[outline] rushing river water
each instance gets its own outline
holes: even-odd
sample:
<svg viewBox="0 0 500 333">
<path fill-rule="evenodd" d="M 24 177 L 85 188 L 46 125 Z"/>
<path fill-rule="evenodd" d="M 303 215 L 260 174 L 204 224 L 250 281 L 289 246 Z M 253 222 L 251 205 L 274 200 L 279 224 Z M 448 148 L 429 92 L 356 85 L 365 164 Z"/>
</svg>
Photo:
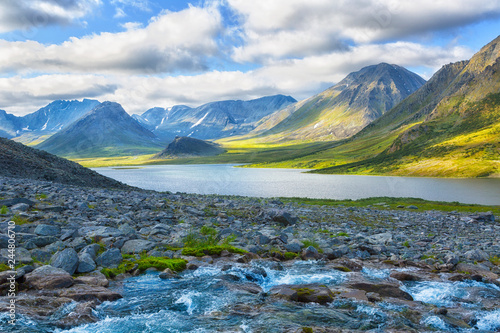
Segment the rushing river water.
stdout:
<svg viewBox="0 0 500 333">
<path fill-rule="evenodd" d="M 285 284 L 319 283 L 334 289 L 353 278 L 353 274 L 330 269 L 323 262 L 299 261 L 281 267 L 272 262 L 254 261 L 251 266 L 235 264 L 228 269 L 225 265 L 213 265 L 181 273 L 182 279 L 163 280 L 154 272 L 128 279 L 112 288 L 122 293 L 124 298 L 114 302 L 105 302 L 97 307 L 95 312 L 101 321 L 67 330 L 51 328 L 49 323 L 39 323 L 22 319 L 18 321 L 18 332 L 121 333 L 144 332 L 158 333 L 221 332 L 294 332 L 305 326 L 319 326 L 377 332 L 400 325 L 407 325 L 408 306 L 404 302 L 396 303 L 381 302 L 371 303 L 347 299 L 335 301 L 327 305 L 294 303 L 270 299 L 264 294 L 274 286 Z M 486 310 L 482 308 L 481 300 L 500 296 L 500 288 L 493 284 L 472 281 L 466 282 L 433 282 L 410 282 L 401 284 L 401 289 L 411 294 L 414 299 L 430 305 L 417 324 L 426 331 L 437 330 L 447 332 L 492 332 L 500 330 L 500 310 Z M 431 311 L 434 306 L 438 308 L 461 309 L 468 313 L 471 328 L 456 330 Z M 360 274 L 372 282 L 388 281 L 390 271 L 385 269 L 365 269 Z M 74 302 L 48 320 L 54 322 L 74 308 Z M 244 287 L 250 285 L 260 287 L 264 293 L 251 293 Z M 482 298 L 471 300 L 471 293 L 480 294 Z M 266 274 L 256 273 L 255 268 L 263 269 Z"/>
<path fill-rule="evenodd" d="M 439 201 L 454 201 L 490 205 L 500 205 L 500 179 L 454 179 L 364 176 L 308 174 L 296 169 L 273 169 L 237 168 L 232 165 L 154 165 L 137 168 L 99 168 L 93 169 L 104 175 L 134 186 L 150 190 L 206 194 L 237 195 L 259 197 L 300 197 L 338 199 L 355 199 L 386 196 L 391 197 L 413 197 Z"/>
</svg>

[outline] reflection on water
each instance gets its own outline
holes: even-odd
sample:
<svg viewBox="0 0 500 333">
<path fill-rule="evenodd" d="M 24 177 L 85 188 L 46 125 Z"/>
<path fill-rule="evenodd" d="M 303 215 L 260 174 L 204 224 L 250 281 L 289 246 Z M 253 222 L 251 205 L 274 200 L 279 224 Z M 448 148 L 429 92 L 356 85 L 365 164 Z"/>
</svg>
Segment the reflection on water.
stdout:
<svg viewBox="0 0 500 333">
<path fill-rule="evenodd" d="M 233 165 L 154 165 L 142 167 L 138 169 L 118 168 L 99 168 L 93 169 L 104 175 L 134 186 L 150 190 L 207 194 L 236 195 L 259 197 L 299 197 L 341 199 L 357 199 L 376 196 L 401 197 L 413 197 L 439 201 L 454 201 L 490 205 L 500 205 L 500 179 L 456 179 L 370 176 L 332 175 L 308 174 L 296 169 L 268 169 L 238 168 Z"/>
</svg>

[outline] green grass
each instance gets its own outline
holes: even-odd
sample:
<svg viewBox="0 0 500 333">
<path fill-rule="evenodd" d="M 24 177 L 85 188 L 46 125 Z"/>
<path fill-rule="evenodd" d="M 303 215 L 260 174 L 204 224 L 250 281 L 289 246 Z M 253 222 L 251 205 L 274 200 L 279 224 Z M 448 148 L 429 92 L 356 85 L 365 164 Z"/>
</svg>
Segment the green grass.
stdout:
<svg viewBox="0 0 500 333">
<path fill-rule="evenodd" d="M 171 259 L 167 257 L 146 257 L 135 261 L 133 260 L 125 260 L 116 268 L 103 268 L 101 271 L 108 279 L 113 278 L 121 274 L 131 271 L 137 264 L 137 268 L 141 271 L 145 271 L 149 268 L 153 267 L 159 270 L 163 270 L 169 268 L 175 272 L 179 272 L 185 269 L 187 261 L 183 259 Z"/>
<path fill-rule="evenodd" d="M 3 215 L 8 213 L 9 211 L 8 207 L 4 205 L 4 207 L 3 205 L 0 209 L 0 214 L 2 214 Z"/>
<path fill-rule="evenodd" d="M 0 272 L 7 271 L 11 270 L 10 267 L 5 264 L 0 264 Z"/>
<path fill-rule="evenodd" d="M 292 260 L 298 257 L 298 254 L 293 252 L 285 252 L 284 257 L 287 260 Z"/>
<path fill-rule="evenodd" d="M 16 225 L 20 225 L 32 223 L 25 218 L 18 215 L 14 215 L 12 218 L 12 221 L 14 221 Z"/>
<path fill-rule="evenodd" d="M 220 255 L 222 251 L 226 250 L 231 253 L 241 254 L 248 253 L 248 251 L 226 244 L 222 244 L 224 245 L 205 246 L 193 248 L 188 247 L 184 247 L 182 251 L 182 255 L 191 256 L 201 257 L 207 255 Z"/>
<path fill-rule="evenodd" d="M 486 212 L 490 211 L 496 215 L 500 214 L 500 206 L 490 206 L 470 204 L 464 204 L 457 202 L 450 202 L 432 201 L 416 198 L 379 197 L 368 198 L 355 200 L 343 200 L 321 199 L 301 198 L 278 198 L 285 203 L 293 203 L 309 205 L 314 205 L 360 207 L 367 207 L 379 203 L 384 202 L 387 207 L 383 206 L 375 206 L 379 209 L 402 209 L 396 207 L 414 205 L 418 207 L 420 211 L 424 210 L 434 210 L 451 212 L 452 211 L 473 213 L 476 212 Z"/>
<path fill-rule="evenodd" d="M 313 240 L 303 240 L 302 243 L 304 244 L 304 248 L 306 248 L 310 246 L 314 247 L 319 253 L 323 253 L 323 251 L 317 242 Z"/>
</svg>

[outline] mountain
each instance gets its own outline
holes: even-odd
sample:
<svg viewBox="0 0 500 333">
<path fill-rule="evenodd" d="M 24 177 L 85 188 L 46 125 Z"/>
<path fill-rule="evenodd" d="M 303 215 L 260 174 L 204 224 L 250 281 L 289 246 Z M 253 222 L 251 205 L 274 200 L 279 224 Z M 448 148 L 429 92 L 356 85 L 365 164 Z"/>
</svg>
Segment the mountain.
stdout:
<svg viewBox="0 0 500 333">
<path fill-rule="evenodd" d="M 0 110 L 0 137 L 8 138 L 12 138 L 16 136 L 22 128 L 23 123 L 22 118 L 9 114 L 5 110 Z"/>
<path fill-rule="evenodd" d="M 235 100 L 221 101 L 209 103 L 203 105 L 195 108 L 181 105 L 166 109 L 160 108 L 154 108 L 147 111 L 141 115 L 134 115 L 134 119 L 150 130 L 163 140 L 171 140 L 177 136 L 194 136 L 201 139 L 213 139 L 236 135 L 246 134 L 255 128 L 255 123 L 264 117 L 297 101 L 290 96 L 278 95 L 274 95 L 248 101 Z"/>
<path fill-rule="evenodd" d="M 101 102 L 96 100 L 84 99 L 83 101 L 71 100 L 57 100 L 40 109 L 35 112 L 26 115 L 22 117 L 17 117 L 0 110 L 0 136 L 8 138 L 14 138 L 18 141 L 25 143 L 29 143 L 51 135 L 64 128 L 83 116 L 89 112 Z"/>
<path fill-rule="evenodd" d="M 345 139 L 355 134 L 419 88 L 425 83 L 424 79 L 400 66 L 382 63 L 380 64 L 366 67 L 357 72 L 351 73 L 340 82 L 326 90 L 310 98 L 292 105 L 274 113 L 258 122 L 256 129 L 246 137 L 253 137 L 265 142 L 322 141 Z"/>
<path fill-rule="evenodd" d="M 353 173 L 465 177 L 500 176 L 500 36 L 485 46 L 469 60 L 446 65 L 442 68 L 421 88 L 398 105 L 368 126 L 351 139 L 335 148 L 322 152 L 313 158 L 318 159 L 342 155 L 342 162 L 336 161 L 337 165 L 318 171 L 324 173 Z"/>
<path fill-rule="evenodd" d="M 123 155 L 131 155 L 139 153 L 158 151 L 161 146 L 154 134 L 142 126 L 124 111 L 120 104 L 112 102 L 104 102 L 95 107 L 90 113 L 55 134 L 45 141 L 35 147 L 61 156 L 80 157 L 114 156 Z"/>
<path fill-rule="evenodd" d="M 83 167 L 76 163 L 56 156 L 40 150 L 32 148 L 5 138 L 0 138 L 0 175 L 8 177 L 23 178 L 56 182 L 80 186 L 109 188 L 126 189 L 130 189 L 130 187 L 122 183 L 101 175 L 94 171 Z"/>
<path fill-rule="evenodd" d="M 167 148 L 153 158 L 187 157 L 185 156 L 213 156 L 218 155 L 226 151 L 219 146 L 215 143 L 197 139 L 188 137 L 176 137 L 167 147 Z"/>
</svg>

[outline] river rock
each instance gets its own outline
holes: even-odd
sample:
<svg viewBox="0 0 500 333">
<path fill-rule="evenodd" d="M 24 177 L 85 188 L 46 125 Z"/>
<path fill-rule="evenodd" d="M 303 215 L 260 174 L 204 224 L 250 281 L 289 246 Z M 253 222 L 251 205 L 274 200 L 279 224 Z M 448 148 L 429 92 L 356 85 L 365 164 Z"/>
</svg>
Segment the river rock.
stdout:
<svg viewBox="0 0 500 333">
<path fill-rule="evenodd" d="M 52 257 L 50 261 L 51 266 L 64 269 L 67 272 L 72 275 L 77 269 L 79 260 L 77 252 L 72 248 L 68 248 L 61 251 L 56 252 Z"/>
<path fill-rule="evenodd" d="M 29 241 L 38 247 L 43 247 L 49 245 L 58 241 L 59 240 L 57 237 L 53 236 L 37 236 L 39 237 L 34 237 L 29 240 Z"/>
<path fill-rule="evenodd" d="M 35 228 L 34 233 L 40 236 L 57 236 L 61 234 L 61 230 L 59 226 L 50 225 L 44 224 L 40 224 Z"/>
<path fill-rule="evenodd" d="M 58 293 L 58 297 L 64 297 L 72 299 L 79 302 L 84 301 L 97 301 L 101 302 L 108 301 L 114 301 L 123 297 L 120 294 L 112 291 L 104 287 L 86 284 L 76 284 L 69 288 L 63 289 Z"/>
<path fill-rule="evenodd" d="M 29 264 L 33 262 L 30 252 L 26 249 L 22 247 L 16 247 L 15 251 L 15 255 L 16 265 L 19 264 Z M 0 257 L 5 257 L 3 258 L 10 259 L 11 253 L 7 250 L 9 249 L 5 248 L 0 250 Z"/>
<path fill-rule="evenodd" d="M 65 288 L 70 287 L 74 283 L 73 279 L 69 273 L 63 269 L 54 267 L 49 265 L 45 265 L 47 266 L 42 266 L 29 273 L 24 276 L 25 280 L 24 284 L 29 288 L 35 288 L 33 289 L 43 290 Z"/>
<path fill-rule="evenodd" d="M 90 254 L 86 252 L 78 255 L 79 261 L 78 266 L 76 272 L 79 273 L 85 273 L 90 272 L 96 269 L 96 264 Z"/>
<path fill-rule="evenodd" d="M 272 298 L 276 298 L 307 303 L 314 302 L 314 303 L 325 304 L 332 301 L 334 299 L 334 295 L 332 291 L 327 287 L 323 285 L 313 284 L 304 284 L 302 285 L 279 285 L 271 288 L 269 292 Z"/>
<path fill-rule="evenodd" d="M 121 249 L 121 253 L 124 254 L 137 254 L 142 252 L 145 251 L 147 252 L 153 249 L 156 245 L 156 243 L 149 241 L 140 239 L 136 239 L 134 240 L 129 240 L 125 242 Z"/>
<path fill-rule="evenodd" d="M 119 249 L 117 248 L 112 248 L 108 250 L 107 250 L 97 257 L 96 262 L 97 265 L 108 268 L 116 268 L 122 262 L 123 258 L 121 253 Z"/>
<path fill-rule="evenodd" d="M 409 294 L 400 289 L 398 286 L 387 284 L 376 284 L 360 282 L 347 285 L 351 288 L 363 290 L 367 292 L 373 292 L 378 294 L 382 297 L 397 298 L 413 301 L 413 297 Z"/>
<path fill-rule="evenodd" d="M 80 303 L 76 304 L 75 308 L 66 316 L 56 322 L 56 326 L 63 328 L 70 328 L 76 326 L 93 323 L 98 321 L 99 319 L 93 314 L 93 310 L 95 306 L 95 301 L 90 301 L 88 302 Z"/>
<path fill-rule="evenodd" d="M 304 260 L 316 260 L 320 258 L 321 258 L 321 256 L 316 248 L 312 246 L 309 246 L 303 250 L 301 254 L 301 258 Z"/>
<path fill-rule="evenodd" d="M 279 223 L 284 226 L 287 226 L 296 224 L 298 220 L 298 218 L 283 210 L 270 210 L 269 214 L 272 220 Z"/>
<path fill-rule="evenodd" d="M 81 249 L 79 253 L 80 255 L 84 253 L 85 253 L 89 254 L 92 259 L 94 260 L 97 258 L 97 254 L 100 249 L 100 245 L 98 244 L 93 243 L 86 246 L 82 249 Z"/>
<path fill-rule="evenodd" d="M 390 274 L 390 277 L 400 281 L 418 281 L 423 280 L 418 276 L 410 273 L 398 271 L 395 271 Z"/>
<path fill-rule="evenodd" d="M 75 283 L 82 283 L 97 286 L 106 287 L 109 285 L 109 281 L 106 279 L 105 275 L 98 271 L 96 271 L 89 274 L 75 278 Z"/>
<path fill-rule="evenodd" d="M 472 249 L 474 250 L 467 251 L 464 255 L 464 256 L 467 260 L 472 261 L 478 262 L 487 261 L 489 258 L 488 254 L 481 250 L 477 249 Z"/>
</svg>

